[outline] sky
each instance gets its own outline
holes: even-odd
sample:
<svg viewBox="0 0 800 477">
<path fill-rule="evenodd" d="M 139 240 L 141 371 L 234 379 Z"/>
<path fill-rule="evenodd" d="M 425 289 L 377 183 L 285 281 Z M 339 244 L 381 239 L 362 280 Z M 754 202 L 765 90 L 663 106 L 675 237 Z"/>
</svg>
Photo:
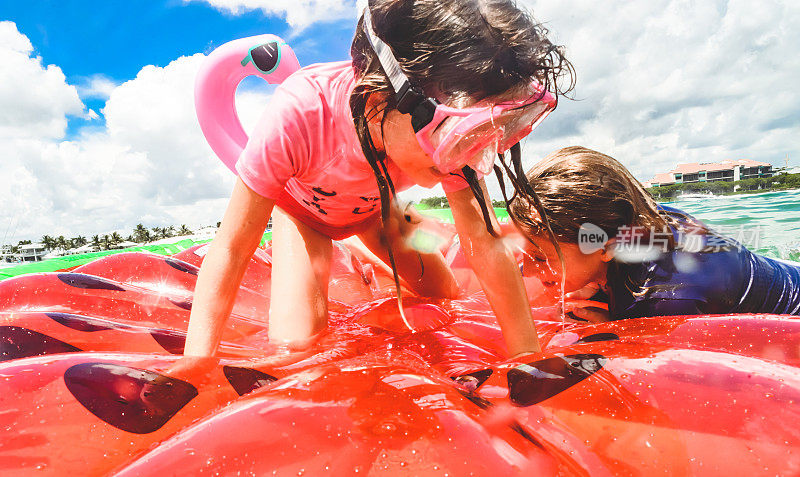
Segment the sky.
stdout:
<svg viewBox="0 0 800 477">
<path fill-rule="evenodd" d="M 223 214 L 235 178 L 212 153 L 197 124 L 192 97 L 194 77 L 206 55 L 229 40 L 270 32 L 282 37 L 294 48 L 301 65 L 346 59 L 360 8 L 350 0 L 0 0 L 0 243 L 40 239 L 42 235 L 89 236 L 117 231 L 127 236 L 138 222 L 148 227 L 186 224 L 193 228 L 218 222 Z M 573 145 L 588 146 L 617 158 L 642 181 L 684 162 L 708 162 L 747 158 L 783 166 L 788 154 L 790 166 L 800 162 L 800 1 L 739 1 L 519 0 L 549 31 L 550 39 L 563 46 L 578 75 L 572 100 L 564 100 L 522 145 L 526 167 L 558 148 Z M 248 79 L 238 89 L 236 106 L 247 130 L 267 105 L 273 88 L 256 79 Z M 440 189 L 415 188 L 403 195 L 409 200 L 443 193 Z"/>
</svg>

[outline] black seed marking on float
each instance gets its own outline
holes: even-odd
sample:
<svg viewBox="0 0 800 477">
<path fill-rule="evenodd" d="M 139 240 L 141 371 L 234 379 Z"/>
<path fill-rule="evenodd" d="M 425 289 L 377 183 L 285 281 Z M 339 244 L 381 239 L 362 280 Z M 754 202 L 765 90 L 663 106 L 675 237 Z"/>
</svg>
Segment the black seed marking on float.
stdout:
<svg viewBox="0 0 800 477">
<path fill-rule="evenodd" d="M 462 385 L 471 391 L 474 391 L 480 387 L 493 373 L 493 369 L 485 369 L 474 372 L 461 375 L 455 377 L 451 377 L 454 381 Z"/>
<path fill-rule="evenodd" d="M 279 379 L 268 374 L 254 369 L 229 366 L 223 366 L 223 372 L 228 381 L 240 397 L 241 396 L 271 383 Z"/>
<path fill-rule="evenodd" d="M 88 332 L 107 331 L 117 329 L 127 329 L 129 327 L 104 320 L 75 314 L 56 312 L 44 312 L 47 317 L 68 328 L 83 332 Z"/>
<path fill-rule="evenodd" d="M 192 301 L 190 300 L 178 301 L 180 300 L 174 300 L 170 298 L 167 298 L 169 302 L 178 307 L 185 310 L 190 311 L 192 307 Z"/>
<path fill-rule="evenodd" d="M 91 275 L 76 273 L 57 273 L 57 277 L 64 283 L 73 287 L 84 289 L 99 289 L 117 291 L 125 291 L 125 289 L 114 282 L 113 281 Z"/>
<path fill-rule="evenodd" d="M 566 390 L 584 380 L 602 368 L 609 360 L 600 354 L 575 354 L 566 356 L 550 358 L 519 366 L 508 371 L 507 376 L 510 401 L 519 406 L 528 406 L 537 404 Z"/>
<path fill-rule="evenodd" d="M 106 363 L 83 363 L 70 367 L 64 374 L 64 380 L 67 388 L 80 404 L 101 420 L 121 430 L 137 434 L 147 434 L 159 429 L 198 394 L 197 389 L 189 383 L 151 371 Z"/>
<path fill-rule="evenodd" d="M 613 341 L 621 339 L 617 334 L 613 333 L 597 333 L 595 334 L 589 335 L 578 340 L 576 343 L 584 343 L 606 341 Z"/>
<path fill-rule="evenodd" d="M 166 330 L 151 330 L 150 334 L 159 345 L 171 354 L 178 355 L 183 354 L 186 340 L 186 334 L 181 332 Z"/>
<path fill-rule="evenodd" d="M 456 389 L 460 394 L 475 405 L 484 410 L 490 409 L 494 404 L 490 401 L 482 397 L 470 390 L 460 389 Z M 545 449 L 545 446 L 531 434 L 517 421 L 514 421 L 509 424 L 510 429 L 517 433 L 530 442 L 541 449 Z M 494 371 L 490 369 L 487 369 L 455 377 L 450 377 L 455 381 L 461 383 L 460 378 L 467 376 L 478 380 L 478 386 L 482 385 Z"/>
<path fill-rule="evenodd" d="M 47 335 L 28 329 L 16 326 L 0 326 L 0 361 L 6 361 L 28 357 L 64 353 L 81 352 L 81 349 Z"/>
<path fill-rule="evenodd" d="M 177 270 L 197 276 L 199 272 L 199 268 L 193 265 L 174 258 L 165 258 L 164 261 L 169 265 Z"/>
</svg>

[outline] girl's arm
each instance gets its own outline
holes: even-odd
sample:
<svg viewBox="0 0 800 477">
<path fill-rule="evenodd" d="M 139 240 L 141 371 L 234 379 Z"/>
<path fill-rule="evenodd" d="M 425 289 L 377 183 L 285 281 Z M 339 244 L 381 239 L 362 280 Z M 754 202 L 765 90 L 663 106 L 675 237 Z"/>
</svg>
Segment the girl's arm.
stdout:
<svg viewBox="0 0 800 477">
<path fill-rule="evenodd" d="M 390 223 L 385 225 L 385 237 L 392 249 L 398 273 L 414 292 L 422 296 L 442 298 L 457 298 L 459 288 L 452 270 L 448 267 L 442 254 L 437 251 L 426 253 L 418 251 L 408 245 L 409 237 L 421 219 L 416 211 L 401 211 L 396 207 L 392 207 Z M 359 235 L 359 238 L 366 247 L 386 264 L 390 263 L 386 247 L 381 238 L 379 225 Z M 410 223 L 405 217 L 409 216 Z M 380 220 L 375 223 L 380 224 Z"/>
<path fill-rule="evenodd" d="M 230 201 L 219 229 L 202 264 L 196 284 L 184 354 L 188 356 L 214 356 L 220 341 L 223 327 L 230 314 L 243 276 L 250 259 L 259 243 L 269 220 L 274 204 L 273 200 L 262 197 L 248 188 L 241 180 L 237 179 Z"/>
<path fill-rule="evenodd" d="M 538 338 L 520 273 L 512 254 L 506 247 L 502 240 L 491 235 L 487 229 L 477 200 L 469 188 L 447 193 L 454 220 L 467 260 L 477 277 L 497 318 L 510 354 L 514 356 L 527 353 L 537 353 L 541 351 Z M 495 230 L 499 229 L 491 204 L 487 204 Z M 482 179 L 479 184 L 484 191 L 484 197 L 489 197 Z"/>
</svg>

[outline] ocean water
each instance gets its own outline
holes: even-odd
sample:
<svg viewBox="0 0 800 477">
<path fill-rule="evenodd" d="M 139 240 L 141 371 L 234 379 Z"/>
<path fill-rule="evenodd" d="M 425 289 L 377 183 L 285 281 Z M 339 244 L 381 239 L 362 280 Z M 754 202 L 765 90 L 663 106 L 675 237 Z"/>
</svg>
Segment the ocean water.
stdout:
<svg viewBox="0 0 800 477">
<path fill-rule="evenodd" d="M 800 261 L 800 190 L 783 191 L 725 196 L 688 196 L 666 204 L 682 210 L 701 220 L 720 233 L 737 239 L 751 250 L 770 257 L 796 261 Z"/>
</svg>

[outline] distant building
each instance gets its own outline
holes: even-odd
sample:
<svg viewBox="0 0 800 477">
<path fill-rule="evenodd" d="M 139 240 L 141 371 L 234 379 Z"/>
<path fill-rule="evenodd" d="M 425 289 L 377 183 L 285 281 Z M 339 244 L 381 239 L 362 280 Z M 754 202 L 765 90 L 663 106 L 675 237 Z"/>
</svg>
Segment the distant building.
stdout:
<svg viewBox="0 0 800 477">
<path fill-rule="evenodd" d="M 99 251 L 100 249 L 92 244 L 86 244 L 80 247 L 67 250 L 62 255 L 72 255 L 89 253 Z"/>
<path fill-rule="evenodd" d="M 12 252 L 12 245 L 2 245 L 0 248 L 0 263 L 5 263 L 16 262 L 17 258 L 16 254 Z"/>
<path fill-rule="evenodd" d="M 680 164 L 674 169 L 668 172 L 656 174 L 654 178 L 642 184 L 646 187 L 654 187 L 685 183 L 724 181 L 728 182 L 760 177 L 772 177 L 774 172 L 771 164 L 745 159 L 739 160 L 729 160 L 716 163 L 694 163 Z"/>
<path fill-rule="evenodd" d="M 41 261 L 47 253 L 47 251 L 44 245 L 40 243 L 35 243 L 31 244 L 21 245 L 18 248 L 19 251 L 17 255 L 22 262 L 30 262 Z"/>
</svg>

